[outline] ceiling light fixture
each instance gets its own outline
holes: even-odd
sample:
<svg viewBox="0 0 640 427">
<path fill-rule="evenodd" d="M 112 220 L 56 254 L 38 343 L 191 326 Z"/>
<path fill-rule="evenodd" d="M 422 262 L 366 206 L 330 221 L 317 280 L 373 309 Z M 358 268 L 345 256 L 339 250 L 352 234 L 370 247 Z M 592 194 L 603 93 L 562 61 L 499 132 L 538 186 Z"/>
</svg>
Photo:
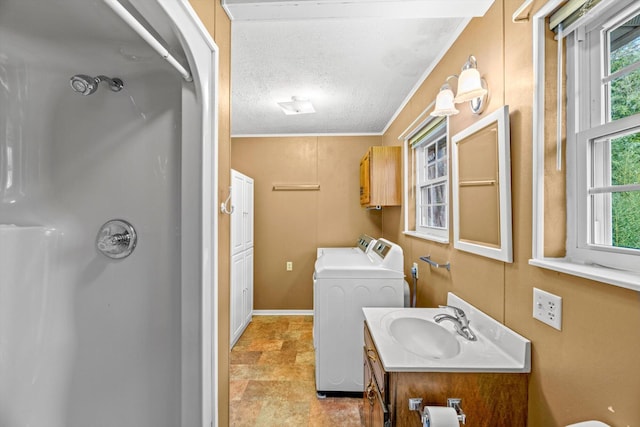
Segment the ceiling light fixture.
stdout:
<svg viewBox="0 0 640 427">
<path fill-rule="evenodd" d="M 312 104 L 308 99 L 296 96 L 292 96 L 292 101 L 286 102 L 279 102 L 277 103 L 282 110 L 286 115 L 293 115 L 315 113 L 315 110 Z"/>
<path fill-rule="evenodd" d="M 456 114 L 459 112 L 454 105 L 464 102 L 469 101 L 471 110 L 473 114 L 481 114 L 486 106 L 488 95 L 488 89 L 486 81 L 481 77 L 477 67 L 477 62 L 474 56 L 470 55 L 462 68 L 461 76 L 455 75 L 448 76 L 445 83 L 441 88 L 437 96 L 434 111 L 430 114 L 433 116 L 448 116 Z M 448 82 L 451 77 L 459 78 L 455 98 L 451 87 Z"/>
</svg>

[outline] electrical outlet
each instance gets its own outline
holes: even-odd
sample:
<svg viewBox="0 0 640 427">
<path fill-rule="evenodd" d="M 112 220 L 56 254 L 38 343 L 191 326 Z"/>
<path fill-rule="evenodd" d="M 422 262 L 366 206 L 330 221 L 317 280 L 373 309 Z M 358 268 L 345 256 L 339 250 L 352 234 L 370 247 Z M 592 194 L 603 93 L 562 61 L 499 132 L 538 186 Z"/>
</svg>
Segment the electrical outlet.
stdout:
<svg viewBox="0 0 640 427">
<path fill-rule="evenodd" d="M 289 261 L 287 261 L 286 264 L 286 271 L 292 271 L 293 269 L 293 262 Z"/>
<path fill-rule="evenodd" d="M 414 262 L 412 268 L 415 269 L 415 277 L 417 280 L 418 276 L 418 263 Z"/>
<path fill-rule="evenodd" d="M 536 288 L 533 288 L 533 317 L 553 327 L 558 330 L 561 330 L 562 316 L 562 298 L 558 296 Z"/>
</svg>

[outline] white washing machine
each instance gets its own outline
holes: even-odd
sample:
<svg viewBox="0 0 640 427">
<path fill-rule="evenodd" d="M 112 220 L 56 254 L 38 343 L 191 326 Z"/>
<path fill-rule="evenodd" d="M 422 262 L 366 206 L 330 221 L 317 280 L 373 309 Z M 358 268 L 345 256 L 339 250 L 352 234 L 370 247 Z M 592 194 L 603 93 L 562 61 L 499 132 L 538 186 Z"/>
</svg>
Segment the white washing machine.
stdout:
<svg viewBox="0 0 640 427">
<path fill-rule="evenodd" d="M 403 252 L 399 246 L 384 239 L 379 239 L 368 251 L 353 255 L 325 252 L 316 259 L 314 275 L 314 334 L 316 385 L 317 395 L 352 393 L 362 393 L 364 389 L 362 357 L 364 342 L 363 334 L 364 322 L 363 307 L 402 307 L 404 303 L 404 293 Z"/>
</svg>

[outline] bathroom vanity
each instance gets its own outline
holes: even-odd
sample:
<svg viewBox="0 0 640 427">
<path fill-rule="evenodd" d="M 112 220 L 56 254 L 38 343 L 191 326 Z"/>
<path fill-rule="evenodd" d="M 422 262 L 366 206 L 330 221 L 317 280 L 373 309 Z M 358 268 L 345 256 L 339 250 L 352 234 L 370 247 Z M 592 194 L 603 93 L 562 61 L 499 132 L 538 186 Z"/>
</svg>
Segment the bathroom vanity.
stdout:
<svg viewBox="0 0 640 427">
<path fill-rule="evenodd" d="M 433 318 L 436 314 L 451 313 L 451 309 L 437 308 L 365 308 L 364 341 L 364 414 L 365 426 L 422 426 L 420 413 L 409 409 L 409 399 L 422 398 L 422 405 L 446 406 L 448 398 L 462 398 L 460 406 L 465 414 L 467 427 L 510 427 L 527 426 L 528 376 L 530 369 L 530 342 L 451 294 L 447 304 L 462 308 L 470 319 L 470 325 L 477 337 L 477 341 L 470 341 L 457 334 L 451 322 L 434 323 Z"/>
</svg>

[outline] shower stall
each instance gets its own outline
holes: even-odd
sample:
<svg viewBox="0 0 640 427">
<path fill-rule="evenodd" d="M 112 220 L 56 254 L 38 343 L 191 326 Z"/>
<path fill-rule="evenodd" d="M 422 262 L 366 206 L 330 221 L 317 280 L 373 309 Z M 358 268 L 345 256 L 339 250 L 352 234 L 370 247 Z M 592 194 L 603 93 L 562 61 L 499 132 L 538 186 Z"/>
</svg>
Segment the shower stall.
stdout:
<svg viewBox="0 0 640 427">
<path fill-rule="evenodd" d="M 0 0 L 0 427 L 183 427 L 216 425 L 216 270 L 217 217 L 211 207 L 216 206 L 216 101 L 217 49 L 186 0 Z"/>
</svg>

